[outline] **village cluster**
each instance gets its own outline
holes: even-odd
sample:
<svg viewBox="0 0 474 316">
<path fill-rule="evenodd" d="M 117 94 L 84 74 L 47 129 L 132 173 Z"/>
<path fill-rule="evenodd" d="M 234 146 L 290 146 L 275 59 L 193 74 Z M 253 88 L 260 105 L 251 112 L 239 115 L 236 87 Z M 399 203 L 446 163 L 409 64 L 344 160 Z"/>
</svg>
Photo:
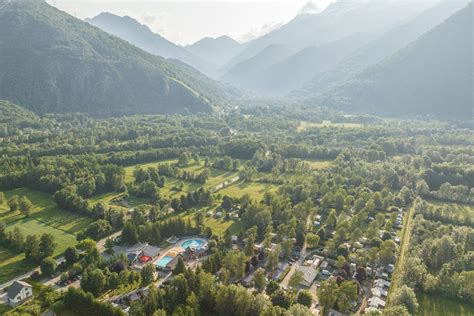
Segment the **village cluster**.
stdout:
<svg viewBox="0 0 474 316">
<path fill-rule="evenodd" d="M 318 315 L 322 312 L 318 296 L 318 291 L 324 281 L 335 279 L 339 284 L 343 281 L 353 281 L 358 283 L 357 299 L 351 302 L 350 312 L 359 312 L 380 311 L 385 307 L 397 253 L 395 252 L 391 263 L 384 264 L 379 261 L 363 266 L 349 260 L 350 255 L 362 250 L 369 252 L 374 242 L 362 236 L 356 242 L 346 242 L 341 245 L 349 251 L 342 263 L 341 256 L 328 255 L 325 245 L 329 238 L 322 240 L 317 247 L 310 248 L 305 241 L 304 246 L 298 246 L 295 237 L 291 243 L 292 247 L 290 255 L 285 257 L 280 251 L 276 266 L 268 272 L 269 255 L 279 246 L 277 243 L 278 237 L 276 233 L 271 233 L 271 244 L 266 248 L 264 242 L 254 244 L 254 254 L 245 264 L 245 272 L 242 278 L 233 279 L 229 282 L 241 284 L 250 291 L 255 290 L 255 276 L 258 271 L 265 271 L 265 286 L 272 282 L 284 290 L 296 292 L 305 290 L 311 293 L 311 313 Z M 124 245 L 118 233 L 113 239 L 112 251 L 101 251 L 102 257 L 109 258 L 114 255 L 124 254 L 128 260 L 130 270 L 139 272 L 146 266 L 152 265 L 154 269 L 154 279 L 152 283 L 116 296 L 108 297 L 107 300 L 127 314 L 130 310 L 131 304 L 146 297 L 151 286 L 162 287 L 166 286 L 174 276 L 173 272 L 180 261 L 184 262 L 186 268 L 197 269 L 212 253 L 209 247 L 210 236 L 170 236 L 158 247 L 143 241 L 132 245 Z M 15 307 L 33 297 L 32 285 L 18 279 L 9 287 L 6 293 L 8 305 Z M 396 219 L 391 231 L 380 230 L 378 240 L 392 240 L 395 245 L 400 245 L 399 233 L 403 223 L 403 209 L 394 209 L 396 213 Z M 239 221 L 237 212 L 224 212 L 220 209 L 207 212 L 206 216 L 221 220 Z M 79 274 L 57 282 L 56 287 L 61 291 L 70 286 L 79 286 L 81 278 Z M 244 251 L 248 241 L 240 235 L 231 235 L 232 245 L 230 250 Z M 317 232 L 327 218 L 317 215 L 313 217 L 312 227 L 307 233 Z M 337 310 L 331 308 L 327 314 L 335 316 L 344 314 Z M 377 220 L 369 215 L 366 221 L 371 222 Z M 220 276 L 220 271 L 216 271 L 216 276 Z"/>
</svg>

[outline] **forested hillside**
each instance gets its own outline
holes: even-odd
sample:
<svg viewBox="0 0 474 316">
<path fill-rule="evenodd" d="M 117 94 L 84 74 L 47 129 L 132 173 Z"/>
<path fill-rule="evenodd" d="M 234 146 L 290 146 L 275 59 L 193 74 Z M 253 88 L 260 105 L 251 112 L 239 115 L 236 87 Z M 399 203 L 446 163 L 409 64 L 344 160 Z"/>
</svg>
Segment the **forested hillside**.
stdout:
<svg viewBox="0 0 474 316">
<path fill-rule="evenodd" d="M 242 50 L 245 46 L 245 44 L 241 44 L 236 41 L 228 36 L 220 36 L 222 37 L 214 38 L 206 37 L 190 45 L 186 45 L 184 48 L 198 57 L 204 60 L 217 66 L 221 66 L 223 65 Z"/>
<path fill-rule="evenodd" d="M 433 115 L 446 118 L 462 118 L 471 117 L 473 101 L 472 89 L 473 65 L 472 54 L 473 26 L 472 22 L 473 12 L 473 7 L 472 3 L 401 51 L 343 84 L 334 88 L 316 101 L 320 104 L 352 111 L 367 112 L 396 116 L 403 115 Z"/>
<path fill-rule="evenodd" d="M 194 72 L 186 72 L 185 68 L 175 66 L 164 59 L 147 53 L 123 41 L 48 5 L 42 1 L 0 1 L 2 8 L 0 15 L 0 92 L 0 99 L 6 99 L 26 107 L 38 113 L 57 112 L 85 112 L 100 116 L 142 113 L 171 113 L 208 112 L 217 107 L 225 104 L 225 96 L 221 94 L 219 85 L 204 76 L 197 77 Z"/>
<path fill-rule="evenodd" d="M 444 21 L 452 15 L 466 6 L 467 1 L 443 1 L 437 5 L 424 11 L 416 16 L 405 21 L 374 39 L 364 46 L 354 52 L 351 52 L 349 56 L 337 64 L 316 75 L 302 87 L 291 93 L 291 97 L 302 97 L 317 96 L 355 76 L 367 68 L 376 64 L 389 57 Z"/>
<path fill-rule="evenodd" d="M 175 44 L 158 34 L 153 32 L 145 25 L 141 24 L 134 19 L 128 16 L 121 17 L 110 13 L 101 13 L 93 18 L 84 20 L 87 22 L 98 27 L 108 33 L 123 39 L 136 46 L 152 54 L 167 58 L 178 59 L 191 65 L 202 71 L 208 72 L 214 68 L 212 64 L 196 56 L 183 47 Z"/>
</svg>

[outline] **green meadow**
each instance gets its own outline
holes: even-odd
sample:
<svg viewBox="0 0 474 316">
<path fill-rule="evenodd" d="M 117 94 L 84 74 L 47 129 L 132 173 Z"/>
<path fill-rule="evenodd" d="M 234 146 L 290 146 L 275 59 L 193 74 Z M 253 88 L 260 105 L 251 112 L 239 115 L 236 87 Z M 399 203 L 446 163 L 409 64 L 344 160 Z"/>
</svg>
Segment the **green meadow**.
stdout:
<svg viewBox="0 0 474 316">
<path fill-rule="evenodd" d="M 28 197 L 33 205 L 30 216 L 26 216 L 18 211 L 12 212 L 9 209 L 7 203 L 0 204 L 0 221 L 5 223 L 8 231 L 17 226 L 25 236 L 33 234 L 40 235 L 44 233 L 48 233 L 53 235 L 57 246 L 55 250 L 54 256 L 60 255 L 68 247 L 76 244 L 76 234 L 88 225 L 91 221 L 90 219 L 74 213 L 59 209 L 50 195 L 25 188 L 21 188 L 3 192 L 8 200 L 15 195 Z M 8 249 L 0 248 L 0 282 L 5 281 L 13 276 L 23 273 L 33 268 L 24 258 L 24 254 L 17 254 Z"/>
<path fill-rule="evenodd" d="M 417 315 L 422 316 L 442 316 L 446 315 L 469 316 L 474 315 L 474 305 L 470 305 L 466 303 L 436 295 L 427 294 L 423 293 L 417 293 L 417 297 L 419 305 Z"/>
</svg>

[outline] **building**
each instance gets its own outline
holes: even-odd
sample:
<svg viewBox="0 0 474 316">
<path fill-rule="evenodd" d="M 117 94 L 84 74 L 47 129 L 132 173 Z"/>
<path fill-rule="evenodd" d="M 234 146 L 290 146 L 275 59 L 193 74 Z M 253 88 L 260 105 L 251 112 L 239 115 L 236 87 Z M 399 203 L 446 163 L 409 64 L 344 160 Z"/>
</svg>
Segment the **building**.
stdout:
<svg viewBox="0 0 474 316">
<path fill-rule="evenodd" d="M 33 296 L 33 290 L 31 285 L 25 282 L 21 281 L 16 281 L 8 288 L 7 293 L 8 304 L 12 307 L 15 307 L 32 298 Z"/>
<path fill-rule="evenodd" d="M 170 270 L 168 271 L 174 270 L 179 260 L 179 258 L 183 259 L 183 256 L 180 254 L 178 254 L 178 255 L 171 259 L 166 265 L 166 269 L 164 270 Z"/>
<path fill-rule="evenodd" d="M 126 249 L 126 254 L 131 253 L 133 253 L 139 255 L 148 247 L 148 243 L 138 243 Z"/>
<path fill-rule="evenodd" d="M 148 247 L 148 243 L 138 243 L 134 245 L 128 248 L 127 248 L 125 252 L 128 258 L 131 263 L 135 262 L 142 254 L 144 250 Z"/>
<path fill-rule="evenodd" d="M 378 287 L 373 287 L 371 290 L 372 295 L 376 297 L 383 298 L 387 297 L 388 293 L 387 291 L 382 288 Z"/>
<path fill-rule="evenodd" d="M 381 298 L 374 296 L 370 298 L 369 297 L 368 304 L 369 308 L 377 310 L 382 309 L 385 307 L 386 301 Z"/>
<path fill-rule="evenodd" d="M 304 287 L 310 287 L 311 285 L 314 281 L 318 273 L 317 270 L 312 267 L 308 266 L 298 266 L 295 271 L 301 272 L 303 277 L 299 284 Z"/>
<path fill-rule="evenodd" d="M 383 279 L 377 279 L 376 281 L 375 279 L 374 286 L 375 286 L 388 289 L 389 288 L 391 284 L 390 282 Z"/>
<path fill-rule="evenodd" d="M 288 267 L 289 266 L 287 262 L 283 262 L 278 264 L 277 268 L 273 274 L 272 277 L 273 280 L 278 280 L 280 277 Z"/>
<path fill-rule="evenodd" d="M 161 250 L 161 248 L 149 245 L 143 250 L 143 255 L 145 256 L 152 257 L 152 258 L 156 257 L 160 254 Z"/>
<path fill-rule="evenodd" d="M 246 287 L 250 287 L 252 284 L 252 282 L 254 278 L 254 274 L 252 273 L 251 273 L 248 275 L 241 281 L 243 286 Z"/>
</svg>

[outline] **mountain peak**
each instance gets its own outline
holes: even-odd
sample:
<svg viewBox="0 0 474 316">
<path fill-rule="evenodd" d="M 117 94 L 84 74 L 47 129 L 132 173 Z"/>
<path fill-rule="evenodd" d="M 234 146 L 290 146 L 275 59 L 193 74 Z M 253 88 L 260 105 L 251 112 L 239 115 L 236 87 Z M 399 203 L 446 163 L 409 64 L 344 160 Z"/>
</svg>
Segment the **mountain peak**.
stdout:
<svg viewBox="0 0 474 316">
<path fill-rule="evenodd" d="M 298 14 L 300 15 L 313 14 L 320 14 L 324 9 L 324 8 L 320 3 L 313 0 L 308 1 L 299 12 Z"/>
</svg>

